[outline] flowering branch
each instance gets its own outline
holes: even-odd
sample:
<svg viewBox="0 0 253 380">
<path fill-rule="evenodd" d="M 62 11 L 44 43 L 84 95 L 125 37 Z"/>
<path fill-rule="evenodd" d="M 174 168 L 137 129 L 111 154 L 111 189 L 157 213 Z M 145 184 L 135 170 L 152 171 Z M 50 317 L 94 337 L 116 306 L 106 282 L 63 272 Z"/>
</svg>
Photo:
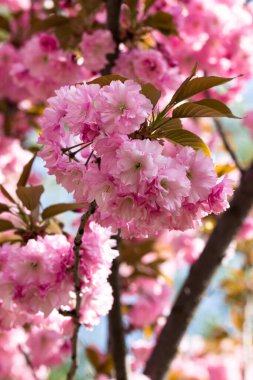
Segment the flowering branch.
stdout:
<svg viewBox="0 0 253 380">
<path fill-rule="evenodd" d="M 80 328 L 80 324 L 79 320 L 80 316 L 80 310 L 82 298 L 81 291 L 81 283 L 79 274 L 80 254 L 80 247 L 82 243 L 82 238 L 84 233 L 84 229 L 87 222 L 90 216 L 95 212 L 96 206 L 95 202 L 92 202 L 89 207 L 88 211 L 82 216 L 80 224 L 74 241 L 74 245 L 73 249 L 75 254 L 74 273 L 75 289 L 76 299 L 76 303 L 75 308 L 73 312 L 73 317 L 74 329 L 73 334 L 71 340 L 71 347 L 72 351 L 71 356 L 71 365 L 67 375 L 67 380 L 73 380 L 78 367 L 77 362 L 77 353 L 78 333 Z"/>
<path fill-rule="evenodd" d="M 121 311 L 120 292 L 120 278 L 119 273 L 120 257 L 114 259 L 112 267 L 112 272 L 109 278 L 109 282 L 113 290 L 113 294 L 114 300 L 112 308 L 109 314 L 109 333 L 110 345 L 114 362 L 117 380 L 127 380 L 127 375 L 125 359 L 126 355 L 126 351 L 124 333 Z M 117 243 L 115 249 L 118 249 L 120 241 L 119 234 L 113 238 L 115 238 Z"/>
<path fill-rule="evenodd" d="M 219 120 L 215 119 L 214 118 L 214 123 L 217 130 L 220 136 L 224 146 L 226 150 L 230 155 L 236 166 L 240 171 L 242 174 L 244 170 L 241 166 L 237 158 L 235 153 L 228 142 L 225 134 L 223 130 L 222 125 Z"/>
<path fill-rule="evenodd" d="M 107 18 L 107 24 L 108 28 L 111 32 L 115 43 L 115 48 L 114 53 L 110 54 L 108 54 L 107 59 L 108 59 L 108 63 L 101 72 L 102 75 L 105 75 L 110 74 L 115 61 L 117 58 L 119 53 L 120 33 L 120 13 L 122 0 L 107 0 L 106 2 Z"/>
<path fill-rule="evenodd" d="M 208 241 L 200 257 L 196 263 L 192 265 L 190 272 L 179 294 L 163 328 L 159 336 L 154 349 L 146 365 L 145 374 L 153 380 L 161 380 L 168 369 L 170 364 L 176 353 L 178 345 L 190 322 L 194 312 L 200 301 L 215 271 L 221 263 L 227 247 L 242 224 L 253 204 L 253 163 L 250 168 L 242 174 L 241 182 L 234 195 L 229 209 L 223 213 Z"/>
</svg>

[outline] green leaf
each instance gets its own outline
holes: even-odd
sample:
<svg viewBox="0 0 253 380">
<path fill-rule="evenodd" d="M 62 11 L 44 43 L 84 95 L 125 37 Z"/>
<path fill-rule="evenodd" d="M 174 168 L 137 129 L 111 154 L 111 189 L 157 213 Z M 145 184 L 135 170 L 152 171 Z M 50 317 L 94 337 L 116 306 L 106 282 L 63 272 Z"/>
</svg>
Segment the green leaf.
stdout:
<svg viewBox="0 0 253 380">
<path fill-rule="evenodd" d="M 176 25 L 173 20 L 173 16 L 168 13 L 163 12 L 161 11 L 156 12 L 156 13 L 149 16 L 144 20 L 143 25 L 146 26 L 151 27 L 158 30 L 162 33 L 166 35 L 170 35 L 172 34 L 176 35 L 178 34 L 177 30 Z"/>
<path fill-rule="evenodd" d="M 40 200 L 41 196 L 44 191 L 44 187 L 41 185 L 38 186 L 24 187 L 21 186 L 17 188 L 16 193 L 19 198 L 27 209 L 31 211 L 35 209 L 40 204 Z"/>
<path fill-rule="evenodd" d="M 161 93 L 156 87 L 149 83 L 145 83 L 147 84 L 141 84 L 142 89 L 141 92 L 142 94 L 148 98 L 151 102 L 153 106 L 154 107 L 155 107 L 159 99 L 160 99 Z"/>
<path fill-rule="evenodd" d="M 237 118 L 225 104 L 215 99 L 204 99 L 199 101 L 193 102 L 187 102 L 174 109 L 172 114 L 173 118 L 177 118 L 198 117 L 220 117 Z"/>
<path fill-rule="evenodd" d="M 202 149 L 207 156 L 210 156 L 210 152 L 208 146 L 204 143 L 202 139 L 193 133 L 189 131 L 182 129 L 169 129 L 168 131 L 160 133 L 158 132 L 153 134 L 152 137 L 159 138 L 163 138 L 167 139 L 176 144 L 179 144 L 183 146 L 189 146 L 196 150 Z"/>
<path fill-rule="evenodd" d="M 157 103 L 161 95 L 161 93 L 156 87 L 149 83 L 138 83 L 141 85 L 142 89 L 140 92 L 150 100 L 154 107 Z M 87 84 L 98 84 L 102 87 L 108 85 L 113 81 L 119 80 L 123 83 L 128 79 L 119 75 L 110 74 L 108 75 L 102 76 L 91 81 L 87 82 Z"/>
<path fill-rule="evenodd" d="M 3 194 L 6 199 L 7 199 L 12 203 L 16 204 L 15 200 L 13 198 L 9 193 L 4 187 L 3 185 L 0 185 L 0 190 L 2 194 Z"/>
<path fill-rule="evenodd" d="M 228 78 L 212 76 L 206 77 L 191 78 L 196 74 L 192 72 L 191 76 L 186 79 L 181 85 L 175 93 L 172 98 L 169 104 L 175 104 L 187 99 L 199 93 L 207 90 L 211 88 L 219 85 L 224 84 L 230 81 L 235 78 Z"/>
<path fill-rule="evenodd" d="M 10 209 L 6 204 L 0 203 L 0 213 L 4 212 L 8 212 Z"/>
<path fill-rule="evenodd" d="M 31 171 L 33 163 L 36 157 L 36 153 L 32 158 L 24 167 L 21 175 L 17 184 L 18 188 L 20 186 L 25 186 L 29 178 Z"/>
<path fill-rule="evenodd" d="M 15 227 L 10 221 L 2 219 L 0 219 L 0 232 L 2 232 L 14 229 Z"/>
<path fill-rule="evenodd" d="M 69 211 L 74 211 L 84 207 L 84 203 L 60 203 L 48 207 L 44 209 L 44 210 L 42 213 L 42 217 L 44 220 L 48 218 L 50 218 L 62 213 Z"/>
</svg>

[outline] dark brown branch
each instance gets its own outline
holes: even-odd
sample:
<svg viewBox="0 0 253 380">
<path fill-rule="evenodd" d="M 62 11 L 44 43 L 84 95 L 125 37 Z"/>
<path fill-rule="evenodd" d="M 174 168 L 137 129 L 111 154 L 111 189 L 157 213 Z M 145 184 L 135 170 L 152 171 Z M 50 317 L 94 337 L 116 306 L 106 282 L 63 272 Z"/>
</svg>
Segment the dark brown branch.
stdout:
<svg viewBox="0 0 253 380">
<path fill-rule="evenodd" d="M 79 320 L 80 318 L 80 310 L 82 298 L 81 291 L 81 282 L 79 274 L 80 254 L 80 249 L 85 226 L 90 216 L 95 212 L 96 206 L 95 202 L 92 202 L 89 207 L 88 211 L 82 216 L 80 224 L 74 241 L 74 245 L 73 249 L 75 254 L 74 273 L 75 289 L 76 301 L 75 308 L 73 314 L 73 321 L 74 327 L 73 334 L 71 340 L 71 365 L 68 372 L 67 376 L 67 380 L 73 380 L 78 367 L 77 360 L 78 332 L 79 334 L 80 324 Z"/>
<path fill-rule="evenodd" d="M 112 268 L 112 272 L 109 278 L 109 281 L 112 287 L 114 300 L 112 308 L 109 314 L 109 344 L 112 354 L 114 362 L 116 375 L 116 380 L 127 380 L 127 375 L 125 359 L 126 357 L 126 352 L 124 331 L 121 311 L 120 292 L 120 282 L 119 269 L 120 259 L 116 258 L 113 262 Z M 107 20 L 107 28 L 111 31 L 115 44 L 115 49 L 114 53 L 107 56 L 109 62 L 101 72 L 102 75 L 109 75 L 119 54 L 120 32 L 120 13 L 122 0 L 106 0 Z M 119 245 L 119 235 L 113 237 L 117 240 L 117 245 L 115 248 L 117 249 Z"/>
<path fill-rule="evenodd" d="M 109 278 L 109 283 L 111 284 L 113 291 L 113 296 L 114 300 L 112 308 L 109 314 L 109 332 L 110 346 L 114 363 L 116 375 L 116 380 L 127 380 L 127 375 L 125 359 L 126 357 L 126 352 L 124 332 L 121 310 L 120 293 L 120 280 L 119 271 L 120 259 L 118 256 L 113 262 L 112 268 L 112 272 Z M 117 246 L 114 248 L 117 249 L 119 245 L 118 243 L 120 238 L 117 235 Z"/>
<path fill-rule="evenodd" d="M 241 166 L 236 155 L 234 151 L 227 140 L 226 136 L 223 130 L 222 125 L 219 120 L 215 119 L 214 118 L 214 123 L 217 130 L 220 136 L 224 146 L 226 150 L 229 154 L 237 167 L 240 170 L 241 174 L 244 170 Z"/>
<path fill-rule="evenodd" d="M 108 63 L 105 67 L 101 72 L 102 75 L 106 75 L 111 73 L 111 70 L 114 65 L 115 61 L 117 58 L 119 53 L 120 33 L 120 13 L 122 0 L 106 0 L 107 20 L 107 26 L 110 31 L 111 31 L 115 44 L 115 50 L 113 54 L 108 54 L 107 59 L 108 59 Z"/>
<path fill-rule="evenodd" d="M 235 192 L 229 209 L 222 214 L 201 255 L 197 262 L 192 266 L 189 274 L 179 294 L 163 328 L 159 336 L 154 349 L 146 365 L 145 374 L 153 380 L 161 380 L 168 370 L 169 366 L 177 351 L 177 347 L 187 328 L 190 322 L 194 312 L 200 301 L 214 273 L 221 263 L 228 246 L 245 219 L 253 204 L 253 166 L 243 173 L 240 185 Z"/>
</svg>

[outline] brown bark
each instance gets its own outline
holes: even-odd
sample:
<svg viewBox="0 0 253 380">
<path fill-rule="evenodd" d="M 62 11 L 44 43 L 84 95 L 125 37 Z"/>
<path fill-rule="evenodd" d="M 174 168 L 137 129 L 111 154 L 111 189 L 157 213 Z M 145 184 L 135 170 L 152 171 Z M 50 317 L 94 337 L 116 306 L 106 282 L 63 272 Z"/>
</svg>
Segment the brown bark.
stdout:
<svg viewBox="0 0 253 380">
<path fill-rule="evenodd" d="M 213 275 L 224 257 L 227 248 L 253 205 L 253 164 L 248 170 L 243 173 L 239 187 L 236 190 L 228 210 L 222 214 L 201 255 L 197 262 L 192 265 L 190 272 L 178 296 L 163 328 L 159 336 L 154 349 L 146 365 L 145 374 L 153 380 L 161 380 L 168 370 L 171 362 L 175 355 L 180 341 L 183 336 L 200 301 Z"/>
<path fill-rule="evenodd" d="M 114 300 L 112 308 L 109 314 L 109 331 L 110 347 L 114 362 L 116 377 L 117 380 L 127 380 L 126 360 L 126 352 L 124 331 L 121 311 L 120 292 L 121 288 L 120 284 L 119 267 L 120 263 L 119 257 L 114 260 L 112 268 L 112 272 L 110 276 L 109 281 L 112 287 Z"/>
<path fill-rule="evenodd" d="M 106 75 L 111 73 L 111 70 L 117 58 L 119 53 L 120 33 L 120 13 L 122 0 L 108 0 L 106 1 L 107 17 L 107 26 L 110 31 L 111 31 L 115 44 L 115 50 L 113 54 L 108 54 L 107 59 L 108 59 L 108 63 L 105 67 L 101 72 L 102 75 Z"/>
</svg>

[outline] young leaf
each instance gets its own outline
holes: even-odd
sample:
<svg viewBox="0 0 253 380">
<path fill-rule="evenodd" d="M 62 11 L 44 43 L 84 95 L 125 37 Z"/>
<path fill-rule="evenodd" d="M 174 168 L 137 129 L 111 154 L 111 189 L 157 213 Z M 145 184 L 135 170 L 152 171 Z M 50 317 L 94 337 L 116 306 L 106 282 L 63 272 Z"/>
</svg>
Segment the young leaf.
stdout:
<svg viewBox="0 0 253 380">
<path fill-rule="evenodd" d="M 82 10 L 84 10 L 86 15 L 89 15 L 95 12 L 103 2 L 102 0 L 94 0 L 90 1 L 84 0 L 79 0 L 80 3 L 82 7 Z"/>
<path fill-rule="evenodd" d="M 163 131 L 167 131 L 169 128 L 172 129 L 180 129 L 182 128 L 182 124 L 180 119 L 178 118 L 172 118 L 174 119 L 166 118 L 162 118 L 159 122 L 154 124 L 155 128 L 156 133 L 157 132 L 159 131 L 159 133 Z M 152 126 L 151 127 L 152 129 Z"/>
<path fill-rule="evenodd" d="M 152 137 L 159 138 L 163 138 L 167 139 L 176 144 L 179 144 L 183 146 L 189 146 L 196 150 L 202 149 L 207 156 L 210 156 L 210 152 L 208 146 L 204 143 L 202 139 L 193 133 L 189 131 L 182 129 L 169 129 L 165 132 L 159 133 L 159 131 L 158 131 L 152 135 Z"/>
<path fill-rule="evenodd" d="M 128 79 L 119 75 L 111 74 L 102 76 L 99 77 L 94 79 L 94 80 L 87 82 L 87 84 L 98 84 L 102 87 L 108 85 L 113 81 L 119 80 L 124 83 L 124 82 Z"/>
<path fill-rule="evenodd" d="M 165 114 L 166 114 L 168 109 L 171 109 L 174 104 L 176 104 L 176 100 L 183 91 L 187 88 L 188 84 L 190 81 L 196 74 L 198 66 L 196 62 L 191 72 L 190 76 L 185 79 L 176 91 L 167 107 L 164 108 L 166 109 L 162 112 Z"/>
<path fill-rule="evenodd" d="M 236 169 L 236 166 L 234 165 L 230 165 L 227 164 L 223 165 L 217 165 L 215 168 L 216 172 L 218 176 L 219 177 L 220 177 L 228 173 L 229 173 L 235 169 Z"/>
<path fill-rule="evenodd" d="M 213 99 L 202 99 L 204 100 L 193 102 L 187 102 L 174 109 L 172 114 L 173 118 L 177 118 L 198 117 L 220 117 L 237 118 L 225 104 L 217 100 Z"/>
<path fill-rule="evenodd" d="M 91 347 L 87 347 L 86 350 L 86 354 L 88 358 L 89 361 L 96 370 L 98 373 L 100 368 L 101 362 L 101 360 L 99 354 L 96 350 Z"/>
<path fill-rule="evenodd" d="M 228 78 L 212 76 L 207 77 L 191 78 L 196 74 L 193 74 L 185 80 L 175 93 L 172 98 L 169 104 L 175 104 L 187 99 L 199 93 L 207 90 L 213 87 L 226 83 L 230 81 L 235 78 Z"/>
<path fill-rule="evenodd" d="M 66 17 L 58 15 L 53 15 L 44 19 L 40 19 L 35 17 L 32 18 L 31 23 L 31 27 L 30 34 L 37 33 L 37 32 L 46 31 L 46 30 L 68 24 L 70 19 Z"/>
<path fill-rule="evenodd" d="M 141 85 L 142 89 L 140 92 L 150 100 L 154 107 L 157 103 L 161 95 L 161 92 L 155 87 L 152 84 L 148 83 L 138 83 Z M 86 83 L 89 84 L 98 84 L 103 87 L 104 86 L 108 85 L 113 81 L 119 80 L 124 83 L 128 79 L 119 75 L 110 74 L 108 75 L 102 76 L 93 80 L 89 82 Z"/>
<path fill-rule="evenodd" d="M 137 7 L 137 4 L 138 0 L 127 0 L 123 1 L 129 6 L 129 8 L 134 10 L 135 11 Z"/>
<path fill-rule="evenodd" d="M 42 213 L 42 217 L 45 221 L 45 219 L 53 217 L 61 213 L 63 213 L 69 211 L 74 211 L 84 207 L 84 203 L 60 203 L 48 207 L 44 209 L 44 210 Z"/>
<path fill-rule="evenodd" d="M 0 232 L 2 232 L 14 229 L 15 227 L 10 221 L 2 219 L 0 219 Z"/>
<path fill-rule="evenodd" d="M 144 0 L 145 4 L 144 9 L 144 13 L 145 13 L 154 5 L 155 1 L 156 0 Z"/>
<path fill-rule="evenodd" d="M 173 16 L 167 13 L 160 11 L 156 12 L 156 13 L 149 16 L 144 20 L 143 25 L 146 26 L 151 27 L 158 30 L 162 33 L 166 35 L 170 35 L 172 34 L 176 35 L 178 34 L 177 30 L 176 25 L 173 20 Z"/>
<path fill-rule="evenodd" d="M 28 180 L 30 175 L 33 163 L 36 157 L 36 153 L 32 158 L 24 167 L 21 175 L 17 184 L 18 188 L 20 186 L 26 186 Z"/>
<path fill-rule="evenodd" d="M 8 206 L 2 203 L 0 203 L 0 213 L 4 212 L 8 212 L 10 210 Z"/>
<path fill-rule="evenodd" d="M 154 107 L 155 107 L 159 99 L 160 99 L 161 93 L 156 87 L 149 83 L 145 83 L 147 84 L 141 84 L 142 89 L 140 92 L 150 100 L 153 106 Z"/>
<path fill-rule="evenodd" d="M 10 202 L 15 204 L 16 203 L 14 199 L 13 198 L 9 193 L 4 187 L 3 185 L 0 185 L 0 190 L 2 194 L 3 194 L 5 198 L 9 200 Z"/>
<path fill-rule="evenodd" d="M 21 186 L 17 188 L 16 193 L 19 198 L 27 209 L 31 211 L 33 210 L 39 205 L 41 196 L 44 191 L 44 187 L 41 185 L 38 186 L 24 187 Z"/>
</svg>

